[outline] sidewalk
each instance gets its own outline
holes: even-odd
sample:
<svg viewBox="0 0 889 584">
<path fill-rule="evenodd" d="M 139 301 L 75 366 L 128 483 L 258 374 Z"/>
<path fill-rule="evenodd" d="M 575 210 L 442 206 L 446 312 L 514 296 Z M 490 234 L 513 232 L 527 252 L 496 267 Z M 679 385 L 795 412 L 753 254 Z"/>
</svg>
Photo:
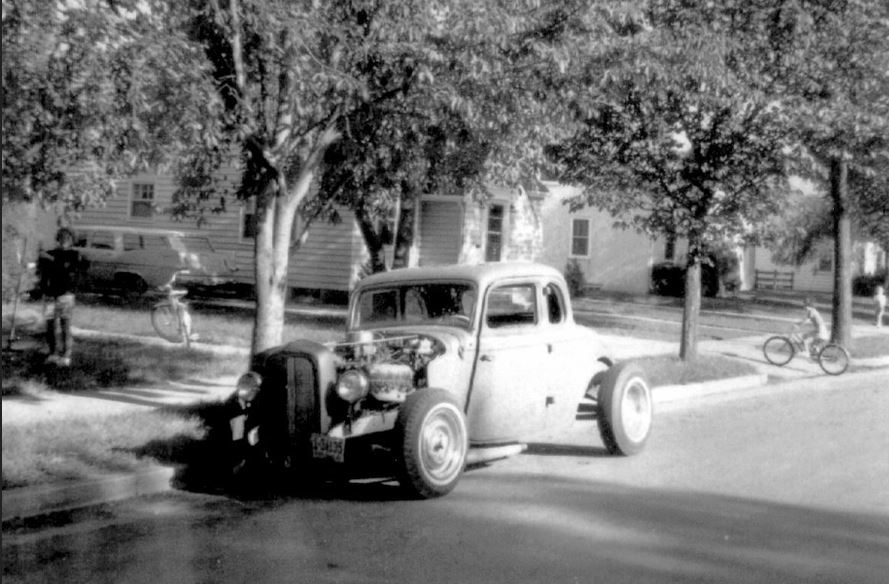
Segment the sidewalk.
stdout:
<svg viewBox="0 0 889 584">
<path fill-rule="evenodd" d="M 213 379 L 191 379 L 155 387 L 118 388 L 78 393 L 43 392 L 29 397 L 3 397 L 2 423 L 21 424 L 63 416 L 99 416 L 125 411 L 224 399 L 232 392 L 237 375 Z M 171 469 L 156 465 L 148 465 L 143 472 L 108 477 L 60 487 L 55 485 L 37 488 L 3 490 L 2 520 L 27 517 L 141 495 L 161 492 L 170 488 Z M 769 380 L 784 381 L 809 377 L 823 374 L 817 364 L 805 358 L 797 358 L 785 367 L 776 367 L 765 362 L 761 352 L 762 344 L 769 335 L 756 335 L 742 338 L 701 342 L 699 348 L 702 353 L 716 354 L 748 362 L 757 368 L 758 374 L 729 379 L 681 386 L 659 387 L 653 389 L 655 404 L 675 406 L 678 402 L 698 400 L 705 396 L 765 386 Z M 678 342 L 655 341 L 623 336 L 600 335 L 616 360 L 663 354 L 678 355 Z M 234 355 L 246 355 L 246 349 L 195 343 L 195 349 Z M 866 361 L 855 360 L 853 355 L 853 364 L 889 368 L 889 356 Z M 875 328 L 856 325 L 853 329 L 853 336 L 874 335 Z M 145 343 L 166 342 L 159 339 L 113 335 L 135 339 Z M 98 331 L 76 330 L 78 336 L 104 336 Z M 322 314 L 336 317 L 335 312 L 324 307 Z M 889 335 L 889 329 L 879 332 Z"/>
</svg>

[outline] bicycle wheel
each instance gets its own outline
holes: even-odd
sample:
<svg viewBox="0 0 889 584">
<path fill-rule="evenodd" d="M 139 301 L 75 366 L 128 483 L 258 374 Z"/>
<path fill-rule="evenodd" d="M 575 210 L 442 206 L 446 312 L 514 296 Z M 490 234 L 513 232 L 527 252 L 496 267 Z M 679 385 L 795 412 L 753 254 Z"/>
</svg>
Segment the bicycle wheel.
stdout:
<svg viewBox="0 0 889 584">
<path fill-rule="evenodd" d="M 829 343 L 818 353 L 818 362 L 822 369 L 829 375 L 839 375 L 843 373 L 848 369 L 850 362 L 850 357 L 848 351 L 840 345 L 835 343 Z"/>
<path fill-rule="evenodd" d="M 180 321 L 176 308 L 168 302 L 162 302 L 153 306 L 151 310 L 151 322 L 158 335 L 166 340 L 177 343 L 182 342 L 183 338 Z"/>
<path fill-rule="evenodd" d="M 763 346 L 763 353 L 767 361 L 775 365 L 780 366 L 786 365 L 794 356 L 795 350 L 791 341 L 787 337 L 779 336 L 775 336 L 768 339 Z"/>
</svg>

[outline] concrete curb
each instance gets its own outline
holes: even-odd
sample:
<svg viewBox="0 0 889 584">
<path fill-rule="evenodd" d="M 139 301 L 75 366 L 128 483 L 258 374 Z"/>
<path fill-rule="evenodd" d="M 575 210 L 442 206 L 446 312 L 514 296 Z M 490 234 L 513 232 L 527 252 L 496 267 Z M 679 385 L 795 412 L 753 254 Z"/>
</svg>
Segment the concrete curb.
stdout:
<svg viewBox="0 0 889 584">
<path fill-rule="evenodd" d="M 69 484 L 19 488 L 2 491 L 2 521 L 25 518 L 121 500 L 137 496 L 159 493 L 170 489 L 174 471 L 172 467 L 151 467 L 151 468 L 129 474 L 113 475 L 97 479 Z"/>
<path fill-rule="evenodd" d="M 653 398 L 655 405 L 688 400 L 765 385 L 768 379 L 767 374 L 753 374 L 715 381 L 710 381 L 681 385 L 658 386 L 652 389 Z"/>
</svg>

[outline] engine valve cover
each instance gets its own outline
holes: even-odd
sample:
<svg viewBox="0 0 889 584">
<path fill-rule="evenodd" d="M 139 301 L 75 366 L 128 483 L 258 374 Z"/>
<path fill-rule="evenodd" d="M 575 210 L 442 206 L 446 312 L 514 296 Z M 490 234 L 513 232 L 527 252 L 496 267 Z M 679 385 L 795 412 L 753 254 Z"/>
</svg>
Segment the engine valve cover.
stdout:
<svg viewBox="0 0 889 584">
<path fill-rule="evenodd" d="M 369 380 L 370 392 L 377 400 L 387 402 L 403 402 L 407 396 L 413 389 L 414 372 L 410 366 L 398 363 L 377 363 L 367 366 L 367 372 Z"/>
</svg>

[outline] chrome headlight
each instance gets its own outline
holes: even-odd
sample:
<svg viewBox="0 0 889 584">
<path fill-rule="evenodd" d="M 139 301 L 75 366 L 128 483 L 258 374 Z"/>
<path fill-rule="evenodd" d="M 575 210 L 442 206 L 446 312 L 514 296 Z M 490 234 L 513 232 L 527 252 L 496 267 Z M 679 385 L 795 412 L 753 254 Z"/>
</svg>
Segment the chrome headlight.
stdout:
<svg viewBox="0 0 889 584">
<path fill-rule="evenodd" d="M 251 371 L 244 374 L 238 379 L 236 387 L 236 392 L 238 399 L 245 403 L 251 402 L 255 399 L 259 392 L 262 381 L 261 376 L 255 372 Z"/>
<path fill-rule="evenodd" d="M 341 375 L 336 385 L 336 392 L 341 399 L 350 403 L 354 403 L 366 396 L 369 390 L 369 382 L 367 377 L 363 372 L 356 370 L 349 370 Z"/>
</svg>

